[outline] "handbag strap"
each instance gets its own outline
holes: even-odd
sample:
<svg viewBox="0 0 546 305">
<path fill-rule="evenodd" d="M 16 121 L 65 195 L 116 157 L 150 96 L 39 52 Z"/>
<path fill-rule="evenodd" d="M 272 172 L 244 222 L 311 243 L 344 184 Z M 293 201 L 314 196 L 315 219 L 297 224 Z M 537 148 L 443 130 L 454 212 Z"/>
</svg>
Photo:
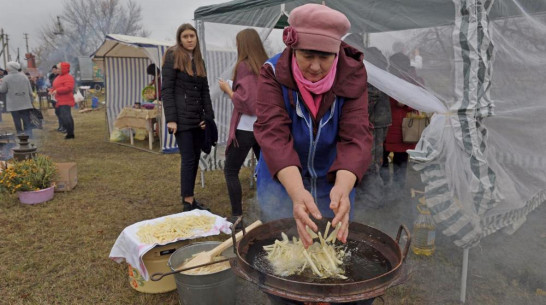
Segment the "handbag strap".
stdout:
<svg viewBox="0 0 546 305">
<path fill-rule="evenodd" d="M 418 111 L 419 110 L 416 110 L 409 112 L 406 114 L 406 118 L 417 119 L 428 119 L 428 115 L 426 113 Z"/>
</svg>

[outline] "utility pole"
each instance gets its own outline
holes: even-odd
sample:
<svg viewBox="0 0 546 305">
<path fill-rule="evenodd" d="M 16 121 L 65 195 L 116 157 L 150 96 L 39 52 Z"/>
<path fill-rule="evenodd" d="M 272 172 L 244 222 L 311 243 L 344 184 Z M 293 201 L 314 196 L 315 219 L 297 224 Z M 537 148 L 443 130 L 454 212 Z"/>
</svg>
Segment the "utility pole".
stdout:
<svg viewBox="0 0 546 305">
<path fill-rule="evenodd" d="M 62 35 L 64 34 L 64 30 L 61 23 L 60 18 L 60 16 L 57 16 L 57 28 L 53 33 L 56 35 Z"/>
<path fill-rule="evenodd" d="M 4 36 L 4 32 L 3 28 L 1 29 L 0 30 L 0 39 L 2 50 L 0 53 L 0 55 L 3 55 L 4 70 L 6 67 L 7 63 L 6 58 L 5 47 Z"/>
<path fill-rule="evenodd" d="M 61 23 L 60 16 L 57 16 L 57 30 L 52 33 L 55 35 L 64 35 L 64 30 Z M 64 60 L 66 63 L 67 59 L 66 51 L 64 48 L 62 49 Z"/>
<path fill-rule="evenodd" d="M 28 33 L 24 33 L 24 38 L 26 42 L 26 53 L 31 53 L 29 52 L 28 37 Z"/>
<path fill-rule="evenodd" d="M 9 51 L 9 36 L 8 34 L 4 34 L 5 40 L 5 50 L 7 54 L 7 60 L 10 61 L 11 61 L 11 57 Z"/>
</svg>

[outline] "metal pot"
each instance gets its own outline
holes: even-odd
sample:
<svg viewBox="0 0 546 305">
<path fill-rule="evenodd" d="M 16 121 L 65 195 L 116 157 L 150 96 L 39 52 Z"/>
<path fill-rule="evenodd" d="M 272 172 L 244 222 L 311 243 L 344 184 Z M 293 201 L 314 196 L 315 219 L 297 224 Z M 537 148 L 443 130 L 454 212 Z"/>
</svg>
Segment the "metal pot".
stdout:
<svg viewBox="0 0 546 305">
<path fill-rule="evenodd" d="M 407 256 L 411 240 L 410 233 L 404 225 L 400 226 L 395 240 L 379 230 L 356 222 L 351 222 L 347 245 L 348 249 L 351 253 L 349 260 L 345 263 L 347 280 L 337 279 L 324 279 L 308 278 L 301 276 L 282 277 L 274 275 L 268 268 L 264 258 L 266 254 L 262 247 L 273 243 L 275 239 L 281 239 L 281 232 L 285 232 L 289 236 L 297 236 L 297 228 L 293 218 L 268 222 L 244 235 L 236 247 L 236 258 L 231 259 L 232 270 L 240 277 L 257 285 L 266 293 L 293 300 L 304 302 L 352 302 L 372 298 L 384 294 L 387 288 L 400 284 L 405 280 L 407 272 L 403 269 L 403 264 Z M 403 253 L 398 243 L 403 230 L 407 237 Z M 317 222 L 318 228 L 325 228 L 328 218 Z"/>
</svg>

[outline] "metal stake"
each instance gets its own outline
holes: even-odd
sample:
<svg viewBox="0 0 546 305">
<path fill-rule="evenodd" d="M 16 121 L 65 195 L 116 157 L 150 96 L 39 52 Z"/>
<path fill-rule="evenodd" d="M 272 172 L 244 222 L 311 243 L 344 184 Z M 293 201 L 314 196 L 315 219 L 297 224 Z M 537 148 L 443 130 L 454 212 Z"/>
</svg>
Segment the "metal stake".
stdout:
<svg viewBox="0 0 546 305">
<path fill-rule="evenodd" d="M 463 260 L 462 269 L 461 284 L 460 297 L 460 301 L 463 305 L 465 303 L 466 295 L 467 277 L 468 265 L 468 261 L 469 249 L 465 248 L 463 252 Z"/>
</svg>

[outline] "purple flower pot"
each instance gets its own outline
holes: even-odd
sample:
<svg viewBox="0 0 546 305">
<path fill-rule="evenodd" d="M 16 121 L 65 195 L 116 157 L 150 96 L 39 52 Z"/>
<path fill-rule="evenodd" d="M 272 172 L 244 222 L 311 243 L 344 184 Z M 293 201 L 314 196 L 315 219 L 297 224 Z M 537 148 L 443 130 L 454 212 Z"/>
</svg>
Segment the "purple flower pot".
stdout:
<svg viewBox="0 0 546 305">
<path fill-rule="evenodd" d="M 26 204 L 36 204 L 45 202 L 51 200 L 54 196 L 54 186 L 51 186 L 51 187 L 44 189 L 36 191 L 30 191 L 18 192 L 18 196 L 21 203 Z"/>
</svg>

